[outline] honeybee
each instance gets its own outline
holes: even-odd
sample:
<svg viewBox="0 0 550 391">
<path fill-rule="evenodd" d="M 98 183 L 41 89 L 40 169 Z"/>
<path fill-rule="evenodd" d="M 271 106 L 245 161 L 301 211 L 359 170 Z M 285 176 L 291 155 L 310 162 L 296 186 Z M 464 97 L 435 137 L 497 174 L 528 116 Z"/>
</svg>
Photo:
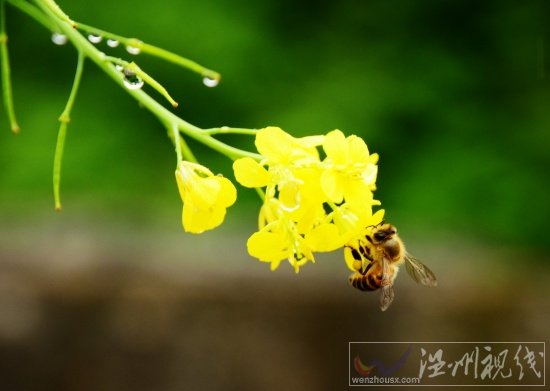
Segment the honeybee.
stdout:
<svg viewBox="0 0 550 391">
<path fill-rule="evenodd" d="M 383 312 L 389 307 L 394 298 L 393 284 L 400 266 L 404 263 L 407 271 L 413 280 L 422 285 L 430 287 L 437 287 L 437 281 L 433 272 L 419 260 L 407 253 L 404 245 L 393 225 L 383 222 L 369 229 L 364 236 L 349 243 L 344 248 L 344 254 L 348 263 L 353 265 L 354 273 L 350 276 L 349 281 L 352 286 L 362 291 L 373 291 L 381 288 L 380 308 Z"/>
</svg>

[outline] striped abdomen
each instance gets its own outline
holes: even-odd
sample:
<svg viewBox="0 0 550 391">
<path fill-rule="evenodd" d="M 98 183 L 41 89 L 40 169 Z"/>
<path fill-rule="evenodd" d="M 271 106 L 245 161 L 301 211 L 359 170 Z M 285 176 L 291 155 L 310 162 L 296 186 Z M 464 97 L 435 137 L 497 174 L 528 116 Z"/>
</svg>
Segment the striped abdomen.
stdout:
<svg viewBox="0 0 550 391">
<path fill-rule="evenodd" d="M 381 273 L 374 269 L 378 269 L 373 267 L 374 263 L 370 263 L 367 267 L 364 274 L 357 272 L 351 275 L 349 279 L 350 284 L 355 288 L 364 291 L 373 291 L 378 289 L 381 287 L 382 283 Z"/>
</svg>

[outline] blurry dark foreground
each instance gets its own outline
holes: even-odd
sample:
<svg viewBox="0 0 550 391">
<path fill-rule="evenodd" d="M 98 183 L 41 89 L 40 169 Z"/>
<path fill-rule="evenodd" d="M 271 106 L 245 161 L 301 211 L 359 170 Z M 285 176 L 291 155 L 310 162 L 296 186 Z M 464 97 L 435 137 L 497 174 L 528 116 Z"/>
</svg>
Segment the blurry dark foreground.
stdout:
<svg viewBox="0 0 550 391">
<path fill-rule="evenodd" d="M 285 263 L 278 272 L 270 273 L 267 265 L 248 258 L 244 248 L 245 233 L 234 237 L 205 236 L 129 234 L 117 235 L 74 229 L 70 232 L 49 231 L 39 227 L 24 231 L 3 228 L 0 239 L 0 390 L 307 390 L 336 390 L 348 388 L 348 341 L 542 341 L 547 339 L 550 322 L 548 299 L 548 270 L 529 262 L 530 255 L 524 251 L 471 248 L 457 242 L 437 247 L 422 242 L 415 246 L 438 275 L 440 286 L 434 290 L 417 286 L 403 272 L 396 284 L 396 300 L 385 314 L 377 309 L 378 295 L 358 292 L 347 286 L 347 273 L 339 254 L 321 257 L 315 265 L 308 265 L 296 276 Z"/>
</svg>

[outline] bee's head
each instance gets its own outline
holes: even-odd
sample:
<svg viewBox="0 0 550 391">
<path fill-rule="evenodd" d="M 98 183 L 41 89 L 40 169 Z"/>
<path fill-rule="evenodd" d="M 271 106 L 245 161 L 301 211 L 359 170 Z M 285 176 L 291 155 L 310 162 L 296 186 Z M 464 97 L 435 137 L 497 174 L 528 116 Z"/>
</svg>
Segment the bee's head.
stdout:
<svg viewBox="0 0 550 391">
<path fill-rule="evenodd" d="M 382 223 L 374 229 L 373 238 L 376 244 L 377 243 L 381 243 L 387 241 L 393 237 L 396 233 L 396 229 L 393 225 L 386 223 Z"/>
</svg>

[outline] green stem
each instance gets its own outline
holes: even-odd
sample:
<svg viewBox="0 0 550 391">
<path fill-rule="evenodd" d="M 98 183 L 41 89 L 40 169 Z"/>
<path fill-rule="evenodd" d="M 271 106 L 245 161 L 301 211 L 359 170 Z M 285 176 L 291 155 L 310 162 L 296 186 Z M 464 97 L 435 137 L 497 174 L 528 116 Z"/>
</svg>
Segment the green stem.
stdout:
<svg viewBox="0 0 550 391">
<path fill-rule="evenodd" d="M 143 52 L 151 55 L 165 60 L 181 66 L 197 73 L 204 77 L 215 80 L 221 80 L 221 75 L 217 72 L 204 67 L 201 65 L 189 59 L 183 57 L 161 48 L 142 42 L 138 47 Z"/>
<path fill-rule="evenodd" d="M 237 128 L 232 128 L 225 126 L 224 127 L 204 129 L 203 131 L 204 133 L 209 135 L 226 134 L 234 134 L 249 135 L 254 136 L 256 135 L 258 131 L 257 129 Z"/>
<path fill-rule="evenodd" d="M 177 126 L 173 125 L 167 125 L 168 131 L 168 135 L 173 144 L 174 144 L 177 156 L 177 160 L 178 164 L 184 160 L 188 162 L 196 163 L 199 164 L 197 159 L 188 145 L 186 141 L 181 135 Z"/>
<path fill-rule="evenodd" d="M 6 1 L 31 17 L 46 28 L 51 31 L 58 31 L 57 25 L 35 6 L 23 0 L 4 0 Z"/>
<path fill-rule="evenodd" d="M 61 211 L 62 207 L 60 199 L 60 190 L 61 170 L 66 134 L 67 126 L 68 126 L 67 122 L 61 122 L 58 132 L 55 152 L 54 156 L 53 171 L 53 188 L 55 208 L 57 212 Z"/>
<path fill-rule="evenodd" d="M 188 145 L 184 138 L 180 136 L 180 144 L 183 155 L 186 159 L 186 160 L 194 163 L 198 163 L 197 159 Z"/>
<path fill-rule="evenodd" d="M 134 62 L 129 62 L 116 57 L 109 56 L 105 56 L 104 59 L 105 60 L 122 67 L 129 72 L 130 72 L 142 79 L 146 83 L 166 98 L 173 107 L 177 107 L 178 103 L 172 98 L 164 87 L 158 82 L 145 72 Z"/>
<path fill-rule="evenodd" d="M 183 161 L 181 145 L 181 137 L 178 130 L 177 126 L 173 125 L 172 124 L 171 129 L 171 130 L 173 134 L 175 144 L 175 148 L 177 157 L 177 160 L 178 164 Z"/>
<path fill-rule="evenodd" d="M 261 160 L 262 156 L 258 154 L 236 148 L 228 145 L 204 133 L 202 129 L 187 122 L 174 114 L 168 110 L 146 93 L 140 89 L 127 89 L 124 85 L 123 81 L 124 77 L 120 72 L 116 70 L 114 65 L 107 60 L 105 54 L 100 51 L 78 32 L 65 23 L 60 23 L 59 27 L 62 33 L 66 35 L 73 45 L 100 68 L 130 95 L 156 116 L 164 123 L 173 123 L 177 125 L 181 132 L 216 151 L 223 154 L 232 159 L 236 159 L 242 157 L 250 157 L 256 160 Z M 37 0 L 38 5 L 49 17 L 56 18 L 50 9 Z"/>
<path fill-rule="evenodd" d="M 126 69 L 142 79 L 145 83 L 149 85 L 167 99 L 174 108 L 178 106 L 178 103 L 171 97 L 166 89 L 158 82 L 148 74 L 141 69 L 135 62 L 131 62 Z"/>
<path fill-rule="evenodd" d="M 2 59 L 1 60 L 1 74 L 3 90 L 3 96 L 7 114 L 10 124 L 12 132 L 18 134 L 20 129 L 16 119 L 13 101 L 13 94 L 11 80 L 11 73 L 8 49 L 8 37 L 6 33 L 5 6 L 5 0 L 0 0 L 0 50 Z"/>
<path fill-rule="evenodd" d="M 102 30 L 82 23 L 78 23 L 77 28 L 87 33 L 101 36 L 107 39 L 117 40 L 127 47 L 135 48 L 137 50 L 141 53 L 145 53 L 188 69 L 205 77 L 216 80 L 220 80 L 221 76 L 218 72 L 209 69 L 191 60 L 161 48 L 144 42 L 138 39 L 125 37 Z"/>
<path fill-rule="evenodd" d="M 53 14 L 54 15 L 62 21 L 68 24 L 73 28 L 77 27 L 76 23 L 69 18 L 61 9 L 54 0 L 35 0 L 42 4 L 44 4 Z"/>
<path fill-rule="evenodd" d="M 83 53 L 79 51 L 78 54 L 78 60 L 73 85 L 67 102 L 63 112 L 59 118 L 60 126 L 58 133 L 56 148 L 54 157 L 53 176 L 53 186 L 55 206 L 56 211 L 61 211 L 60 192 L 61 169 L 66 135 L 68 124 L 70 121 L 70 113 L 72 109 L 80 83 L 83 71 L 83 68 L 85 57 Z"/>
<path fill-rule="evenodd" d="M 261 188 L 255 188 L 256 192 L 259 196 L 263 203 L 264 200 L 265 202 L 265 193 L 263 189 Z"/>
</svg>

